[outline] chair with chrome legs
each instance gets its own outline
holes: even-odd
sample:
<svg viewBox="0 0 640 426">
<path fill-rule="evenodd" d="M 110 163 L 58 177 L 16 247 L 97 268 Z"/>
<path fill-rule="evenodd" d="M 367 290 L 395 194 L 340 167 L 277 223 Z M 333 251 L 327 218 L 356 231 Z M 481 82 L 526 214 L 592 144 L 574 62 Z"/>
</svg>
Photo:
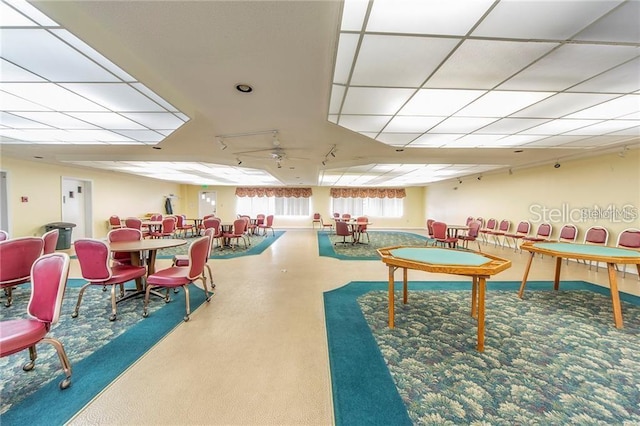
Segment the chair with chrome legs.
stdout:
<svg viewBox="0 0 640 426">
<path fill-rule="evenodd" d="M 185 293 L 186 311 L 184 322 L 189 321 L 190 312 L 189 293 L 188 285 L 198 280 L 202 281 L 205 294 L 205 299 L 208 303 L 211 298 L 208 291 L 207 282 L 204 273 L 204 269 L 208 258 L 211 245 L 209 236 L 199 237 L 189 245 L 189 252 L 188 267 L 172 266 L 148 276 L 144 304 L 143 317 L 147 318 L 149 314 L 148 310 L 149 298 L 152 289 L 162 288 L 166 288 L 165 302 L 170 302 L 169 289 L 182 287 Z"/>
<path fill-rule="evenodd" d="M 172 266 L 184 267 L 189 266 L 189 254 L 177 254 L 173 258 Z M 216 229 L 212 228 L 205 228 L 205 236 L 210 237 L 210 244 L 209 255 L 206 257 L 208 261 L 213 249 L 213 242 L 215 238 Z M 215 286 L 213 279 L 212 271 L 209 265 L 205 262 L 205 267 L 207 268 L 211 285 L 212 292 Z"/>
<path fill-rule="evenodd" d="M 48 335 L 52 327 L 58 321 L 68 277 L 69 257 L 66 253 L 54 253 L 40 256 L 32 265 L 30 274 L 31 288 L 31 294 L 27 309 L 28 318 L 0 321 L 0 357 L 5 357 L 29 348 L 30 361 L 22 367 L 25 372 L 34 369 L 37 356 L 36 345 L 40 343 L 49 343 L 54 347 L 60 360 L 65 377 L 58 386 L 64 390 L 70 386 L 72 373 L 70 363 L 63 345 L 60 341 Z"/>
<path fill-rule="evenodd" d="M 5 306 L 10 307 L 12 303 L 12 292 L 15 286 L 29 282 L 31 272 L 31 268 L 36 259 L 41 256 L 44 245 L 44 240 L 40 237 L 21 237 L 0 241 L 0 289 L 3 289 L 7 299 Z"/>
</svg>

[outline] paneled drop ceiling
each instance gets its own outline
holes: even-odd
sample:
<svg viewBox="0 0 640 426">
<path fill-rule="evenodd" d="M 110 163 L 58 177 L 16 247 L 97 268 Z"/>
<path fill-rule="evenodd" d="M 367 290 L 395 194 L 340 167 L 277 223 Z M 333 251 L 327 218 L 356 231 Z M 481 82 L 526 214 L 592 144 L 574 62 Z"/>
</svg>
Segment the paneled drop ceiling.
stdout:
<svg viewBox="0 0 640 426">
<path fill-rule="evenodd" d="M 413 186 L 448 179 L 462 179 L 569 159 L 639 148 L 640 137 L 640 1 L 578 1 L 398 0 L 190 2 L 150 1 L 121 2 L 101 1 L 32 2 L 5 0 L 0 3 L 1 58 L 0 79 L 0 149 L 3 156 L 111 170 L 198 185 Z M 236 91 L 239 82 L 253 86 L 251 94 Z"/>
</svg>

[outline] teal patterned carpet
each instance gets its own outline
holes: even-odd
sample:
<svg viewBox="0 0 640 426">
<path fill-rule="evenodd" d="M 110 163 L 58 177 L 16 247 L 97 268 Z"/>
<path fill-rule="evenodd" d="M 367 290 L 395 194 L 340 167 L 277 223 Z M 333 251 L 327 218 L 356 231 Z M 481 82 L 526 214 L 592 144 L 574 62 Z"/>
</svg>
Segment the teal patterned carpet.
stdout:
<svg viewBox="0 0 640 426">
<path fill-rule="evenodd" d="M 171 303 L 165 303 L 161 298 L 153 297 L 150 301 L 148 318 L 142 318 L 143 297 L 128 300 L 118 305 L 118 318 L 113 322 L 108 320 L 111 309 L 109 292 L 104 292 L 98 287 L 88 288 L 84 294 L 78 318 L 70 318 L 83 280 L 70 279 L 66 288 L 60 319 L 49 335 L 59 339 L 64 345 L 72 367 L 71 387 L 63 391 L 58 388 L 58 384 L 64 377 L 57 354 L 51 345 L 44 343 L 37 345 L 38 355 L 35 368 L 28 372 L 22 371 L 22 365 L 30 359 L 28 349 L 0 359 L 0 424 L 5 425 L 46 425 L 63 424 L 170 331 L 182 322 L 185 311 L 184 293 L 171 294 Z M 30 290 L 23 285 L 14 290 L 14 303 L 8 308 L 4 306 L 4 297 L 0 302 L 0 319 L 5 320 L 25 317 Z M 205 301 L 204 291 L 190 285 L 190 301 L 192 313 Z M 126 286 L 133 288 L 133 282 Z"/>
<path fill-rule="evenodd" d="M 624 329 L 615 329 L 608 290 L 584 282 L 562 282 L 560 292 L 548 291 L 553 285 L 546 282 L 528 283 L 524 301 L 517 298 L 516 293 L 519 283 L 488 282 L 485 353 L 475 351 L 477 331 L 474 320 L 470 316 L 470 283 L 410 283 L 409 304 L 402 305 L 400 294 L 397 298 L 395 330 L 388 329 L 387 282 L 357 282 L 325 294 L 325 299 L 336 421 L 337 425 L 378 424 L 434 424 L 553 425 L 640 424 L 640 297 L 623 296 Z"/>
<path fill-rule="evenodd" d="M 369 241 L 365 244 L 334 244 L 344 239 L 332 233 L 324 231 L 318 231 L 319 256 L 331 257 L 343 260 L 380 260 L 376 250 L 379 248 L 402 245 L 405 246 L 425 246 L 429 239 L 426 237 L 416 234 L 407 232 L 385 231 L 369 231 Z M 364 240 L 367 241 L 365 236 Z"/>
</svg>

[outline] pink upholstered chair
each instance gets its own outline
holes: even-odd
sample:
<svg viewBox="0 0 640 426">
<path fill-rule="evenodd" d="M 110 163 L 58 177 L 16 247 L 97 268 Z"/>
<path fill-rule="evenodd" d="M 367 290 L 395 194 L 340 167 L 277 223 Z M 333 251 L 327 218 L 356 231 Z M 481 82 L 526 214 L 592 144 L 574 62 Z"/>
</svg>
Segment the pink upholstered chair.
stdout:
<svg viewBox="0 0 640 426">
<path fill-rule="evenodd" d="M 189 254 L 179 254 L 174 256 L 172 266 L 184 267 L 189 266 Z M 205 236 L 209 237 L 210 241 L 210 246 L 209 253 L 207 257 L 207 262 L 213 249 L 214 234 L 218 231 L 213 228 L 206 228 L 205 231 Z M 205 262 L 205 267 L 207 268 L 209 275 L 211 286 L 212 292 L 215 287 L 213 280 L 212 270 L 209 265 Z"/>
<path fill-rule="evenodd" d="M 177 220 L 176 229 L 177 233 L 178 233 L 184 237 L 187 237 L 187 232 L 191 231 L 192 237 L 195 233 L 195 228 L 193 224 L 191 224 L 187 223 L 187 220 L 186 215 L 178 215 L 176 216 Z"/>
<path fill-rule="evenodd" d="M 221 247 L 222 245 L 223 234 L 221 224 L 221 219 L 220 219 L 214 216 L 204 219 L 202 226 L 205 231 L 210 228 L 214 229 L 214 233 L 212 237 L 217 243 L 218 247 Z"/>
<path fill-rule="evenodd" d="M 111 229 L 115 229 L 123 227 L 124 225 L 121 221 L 121 219 L 116 215 L 111 215 L 109 219 L 109 228 Z"/>
<path fill-rule="evenodd" d="M 130 241 L 138 241 L 143 239 L 142 233 L 140 230 L 131 228 L 120 228 L 111 230 L 107 235 L 107 241 L 111 242 Z M 131 254 L 127 252 L 113 252 L 111 256 L 113 264 L 126 265 L 131 265 Z"/>
<path fill-rule="evenodd" d="M 44 234 L 42 237 L 43 239 L 43 254 L 49 254 L 55 252 L 58 240 L 59 234 L 59 229 L 52 229 Z"/>
<path fill-rule="evenodd" d="M 481 238 L 485 244 L 488 243 L 488 236 L 489 232 L 495 231 L 498 223 L 496 219 L 492 218 L 491 218 L 487 220 L 486 225 L 485 227 L 479 230 L 479 234 Z"/>
<path fill-rule="evenodd" d="M 59 358 L 66 377 L 60 382 L 59 387 L 64 390 L 70 386 L 72 373 L 70 363 L 63 345 L 59 340 L 47 336 L 52 326 L 58 321 L 67 281 L 69 265 L 69 256 L 65 253 L 52 253 L 38 258 L 33 264 L 30 272 L 31 294 L 27 309 L 28 318 L 9 320 L 0 322 L 0 357 L 5 357 L 29 348 L 30 361 L 22 366 L 24 371 L 29 371 L 34 368 L 37 355 L 36 345 L 40 343 L 50 343 L 55 349 Z"/>
<path fill-rule="evenodd" d="M 30 275 L 32 266 L 36 259 L 41 256 L 44 244 L 44 240 L 40 237 L 20 237 L 3 241 L 0 241 L 0 288 L 3 289 L 7 299 L 5 306 L 10 307 L 12 303 L 12 292 L 14 287 L 27 282 L 31 279 Z"/>
<path fill-rule="evenodd" d="M 9 235 L 8 232 L 4 231 L 5 230 L 0 230 L 0 241 L 4 241 L 9 239 Z"/>
<path fill-rule="evenodd" d="M 530 222 L 526 220 L 522 220 L 524 221 L 520 221 L 514 233 L 507 232 L 504 236 L 504 241 L 508 242 L 510 238 L 514 243 L 514 252 L 518 250 L 518 241 L 523 238 L 528 236 L 531 228 Z"/>
<path fill-rule="evenodd" d="M 443 247 L 446 245 L 450 247 L 455 247 L 458 241 L 458 238 L 448 236 L 446 223 L 436 221 L 432 223 L 433 235 L 434 240 L 435 238 L 435 244 L 439 243 L 443 245 Z"/>
<path fill-rule="evenodd" d="M 578 230 L 576 226 L 572 224 L 565 224 L 561 229 L 558 241 L 561 242 L 575 243 L 577 239 L 578 234 Z"/>
<path fill-rule="evenodd" d="M 175 237 L 177 220 L 174 216 L 169 216 L 162 219 L 162 225 L 160 229 L 155 231 L 150 232 L 150 236 L 153 238 L 161 238 L 168 237 L 172 238 Z"/>
<path fill-rule="evenodd" d="M 434 219 L 427 219 L 426 223 L 429 240 L 427 240 L 427 246 L 432 240 L 435 246 L 435 241 L 433 241 L 433 228 L 432 226 L 435 221 Z"/>
<path fill-rule="evenodd" d="M 320 224 L 322 228 L 321 218 L 321 214 L 319 213 L 314 213 L 313 216 L 312 223 L 312 227 L 315 228 L 316 223 Z"/>
<path fill-rule="evenodd" d="M 264 224 L 258 226 L 258 230 L 263 230 L 263 235 L 266 236 L 269 229 L 272 231 L 272 235 L 275 236 L 275 232 L 273 228 L 274 215 L 268 215 L 266 218 L 265 223 L 262 223 Z"/>
<path fill-rule="evenodd" d="M 477 243 L 478 247 L 478 252 L 481 252 L 481 248 L 480 243 L 478 240 L 480 226 L 480 222 L 476 221 L 477 220 L 473 220 L 467 225 L 469 229 L 467 233 L 458 237 L 463 243 L 463 247 L 467 249 L 469 242 L 473 241 Z"/>
<path fill-rule="evenodd" d="M 609 234 L 607 229 L 603 227 L 597 226 L 593 226 L 587 229 L 583 243 L 585 244 L 606 246 L 608 241 Z M 599 262 L 596 262 L 596 271 L 600 270 L 599 269 Z M 589 265 L 589 269 L 591 269 L 592 262 L 590 260 Z"/>
<path fill-rule="evenodd" d="M 124 264 L 115 264 L 110 267 L 110 251 L 108 245 L 104 241 L 93 239 L 79 239 L 74 242 L 76 255 L 78 259 L 82 276 L 87 282 L 80 290 L 75 308 L 72 314 L 73 318 L 77 317 L 84 292 L 89 286 L 111 286 L 111 302 L 112 312 L 108 319 L 115 322 L 117 315 L 116 285 L 120 287 L 120 296 L 124 297 L 124 292 L 122 284 L 134 279 L 146 276 L 146 267 Z"/>
<path fill-rule="evenodd" d="M 246 223 L 245 219 L 239 218 L 234 221 L 232 229 L 230 232 L 224 232 L 222 237 L 230 242 L 235 239 L 236 243 L 231 245 L 233 250 L 238 245 L 240 238 L 242 238 L 244 246 L 247 247 L 245 236 Z"/>
<path fill-rule="evenodd" d="M 368 226 L 369 218 L 365 216 L 361 216 L 356 218 L 357 233 L 358 233 L 357 238 L 358 243 L 362 238 L 363 235 L 366 235 L 367 239 L 367 242 L 370 242 L 370 238 L 368 232 Z"/>
<path fill-rule="evenodd" d="M 526 236 L 522 238 L 523 243 L 524 242 L 528 241 L 533 242 L 543 242 L 549 240 L 552 232 L 552 225 L 548 223 L 541 223 L 538 227 L 535 235 L 531 236 Z"/>
<path fill-rule="evenodd" d="M 351 229 L 347 223 L 343 221 L 336 221 L 336 235 L 339 237 L 343 237 L 341 241 L 336 241 L 333 245 L 341 244 L 345 244 L 349 243 L 353 244 L 353 233 Z M 347 242 L 347 238 L 350 238 L 351 240 Z"/>
<path fill-rule="evenodd" d="M 617 240 L 616 247 L 631 249 L 637 250 L 640 249 L 640 229 L 634 228 L 627 228 L 620 233 Z M 626 264 L 623 264 L 623 279 L 626 275 Z M 640 280 L 640 274 L 638 278 Z"/>
<path fill-rule="evenodd" d="M 148 227 L 144 227 L 142 226 L 142 222 L 143 221 L 138 218 L 134 217 L 129 217 L 125 219 L 125 227 L 128 228 L 136 229 L 141 231 L 143 238 L 149 237 L 150 235 Z"/>
<path fill-rule="evenodd" d="M 209 302 L 210 298 L 207 285 L 207 281 L 204 275 L 204 270 L 209 254 L 211 246 L 210 240 L 208 236 L 198 238 L 189 245 L 189 253 L 188 266 L 183 267 L 173 266 L 159 271 L 147 277 L 147 284 L 144 304 L 143 317 L 148 317 L 148 311 L 149 297 L 152 289 L 162 288 L 166 288 L 165 302 L 170 302 L 169 289 L 175 289 L 181 287 L 184 289 L 186 301 L 186 314 L 184 318 L 185 322 L 189 320 L 190 313 L 189 294 L 188 285 L 198 280 L 202 281 L 204 289 L 206 301 Z"/>
<path fill-rule="evenodd" d="M 332 231 L 333 229 L 333 222 L 325 223 L 323 218 L 321 216 L 320 219 L 321 228 L 324 230 Z"/>
<path fill-rule="evenodd" d="M 491 230 L 487 232 L 487 236 L 491 236 L 494 240 L 494 247 L 497 247 L 499 243 L 501 247 L 504 247 L 504 243 L 505 241 L 504 237 L 509 231 L 512 223 L 508 220 L 503 219 L 499 222 L 498 228 L 492 231 Z M 500 242 L 501 235 L 503 238 L 502 242 Z"/>
</svg>

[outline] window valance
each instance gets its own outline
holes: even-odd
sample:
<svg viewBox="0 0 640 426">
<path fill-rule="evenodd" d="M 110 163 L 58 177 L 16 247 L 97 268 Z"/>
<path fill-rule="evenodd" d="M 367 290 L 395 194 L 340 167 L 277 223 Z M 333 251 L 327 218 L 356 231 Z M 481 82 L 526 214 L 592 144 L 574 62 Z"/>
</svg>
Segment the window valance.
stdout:
<svg viewBox="0 0 640 426">
<path fill-rule="evenodd" d="M 309 198 L 312 196 L 312 192 L 311 188 L 292 188 L 270 187 L 237 187 L 235 193 L 237 197 L 260 197 L 299 198 Z"/>
<path fill-rule="evenodd" d="M 331 188 L 330 192 L 331 198 L 402 198 L 406 197 L 406 192 L 404 188 Z"/>
</svg>

